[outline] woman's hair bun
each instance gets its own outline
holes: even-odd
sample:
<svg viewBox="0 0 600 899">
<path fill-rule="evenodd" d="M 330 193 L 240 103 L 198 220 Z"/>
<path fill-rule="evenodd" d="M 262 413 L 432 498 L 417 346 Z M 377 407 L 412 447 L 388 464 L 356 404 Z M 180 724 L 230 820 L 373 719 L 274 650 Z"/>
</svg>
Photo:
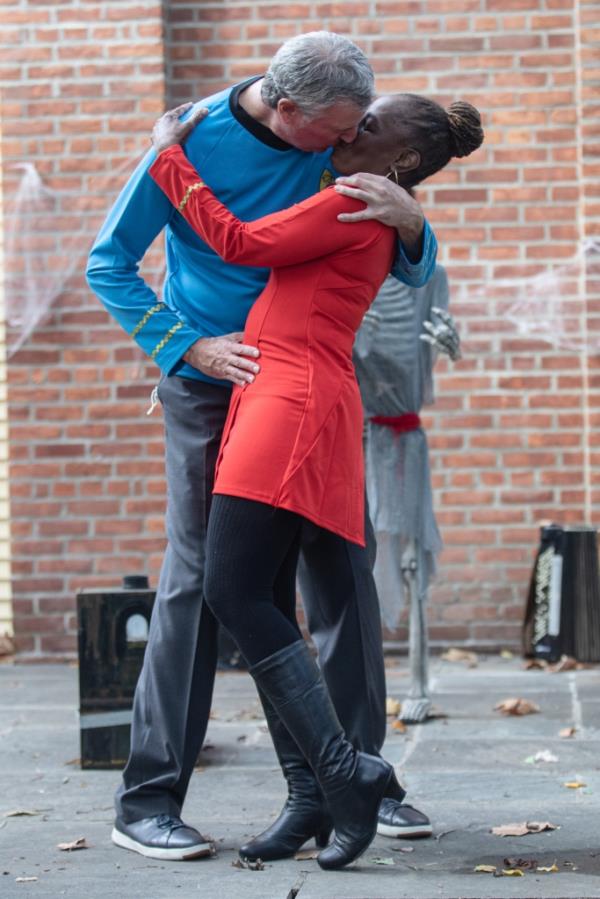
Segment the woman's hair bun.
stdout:
<svg viewBox="0 0 600 899">
<path fill-rule="evenodd" d="M 451 104 L 446 111 L 451 137 L 452 155 L 457 158 L 468 156 L 482 144 L 484 137 L 479 111 L 471 104 L 465 101 L 456 101 Z"/>
</svg>

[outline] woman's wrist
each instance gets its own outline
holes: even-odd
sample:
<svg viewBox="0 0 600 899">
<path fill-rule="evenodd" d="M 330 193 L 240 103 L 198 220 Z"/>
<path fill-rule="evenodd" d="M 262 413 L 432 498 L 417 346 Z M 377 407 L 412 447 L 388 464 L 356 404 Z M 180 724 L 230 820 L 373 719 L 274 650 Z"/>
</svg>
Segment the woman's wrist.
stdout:
<svg viewBox="0 0 600 899">
<path fill-rule="evenodd" d="M 181 144 L 177 142 L 173 142 L 169 143 L 165 143 L 161 145 L 154 144 L 155 150 L 158 156 L 176 148 L 181 148 Z"/>
</svg>

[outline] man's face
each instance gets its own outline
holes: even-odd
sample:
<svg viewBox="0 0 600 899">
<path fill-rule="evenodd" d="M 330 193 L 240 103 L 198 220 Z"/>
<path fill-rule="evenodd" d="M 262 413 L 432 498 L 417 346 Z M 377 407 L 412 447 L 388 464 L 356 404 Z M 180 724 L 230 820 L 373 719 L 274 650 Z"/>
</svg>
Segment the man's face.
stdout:
<svg viewBox="0 0 600 899">
<path fill-rule="evenodd" d="M 290 100 L 280 100 L 278 106 L 279 122 L 278 133 L 282 138 L 295 147 L 306 152 L 321 152 L 332 146 L 352 142 L 357 136 L 358 125 L 364 114 L 364 110 L 350 101 L 341 101 L 322 111 L 318 116 L 309 118 L 303 113 Z"/>
</svg>

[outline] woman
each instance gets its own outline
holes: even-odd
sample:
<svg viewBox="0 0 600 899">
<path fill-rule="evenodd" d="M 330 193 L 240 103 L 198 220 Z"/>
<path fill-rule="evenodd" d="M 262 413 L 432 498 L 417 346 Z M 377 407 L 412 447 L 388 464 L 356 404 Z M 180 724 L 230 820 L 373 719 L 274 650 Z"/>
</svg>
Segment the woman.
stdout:
<svg viewBox="0 0 600 899">
<path fill-rule="evenodd" d="M 174 121 L 170 134 L 163 118 L 153 132 L 159 156 L 149 172 L 193 228 L 225 261 L 272 268 L 267 286 L 251 310 L 243 339 L 261 350 L 261 372 L 254 382 L 234 390 L 219 457 L 207 539 L 206 599 L 219 620 L 235 639 L 257 684 L 299 746 L 316 775 L 335 826 L 335 839 L 317 858 L 322 868 L 334 869 L 350 863 L 368 847 L 376 832 L 378 806 L 383 795 L 402 797 L 392 767 L 382 760 L 356 751 L 345 738 L 317 668 L 302 639 L 295 617 L 295 578 L 300 532 L 304 518 L 364 546 L 364 477 L 361 440 L 362 409 L 352 363 L 352 348 L 356 330 L 391 266 L 396 232 L 373 219 L 348 226 L 338 221 L 337 214 L 359 210 L 362 205 L 330 188 L 294 207 L 247 224 L 238 221 L 213 195 L 177 145 L 185 127 Z M 335 149 L 331 162 L 340 173 L 360 171 L 389 175 L 407 189 L 443 166 L 454 156 L 465 156 L 479 146 L 483 138 L 478 112 L 467 103 L 452 104 L 448 112 L 430 101 L 411 95 L 380 98 L 370 107 L 355 143 Z M 328 830 L 324 811 L 321 830 Z"/>
</svg>

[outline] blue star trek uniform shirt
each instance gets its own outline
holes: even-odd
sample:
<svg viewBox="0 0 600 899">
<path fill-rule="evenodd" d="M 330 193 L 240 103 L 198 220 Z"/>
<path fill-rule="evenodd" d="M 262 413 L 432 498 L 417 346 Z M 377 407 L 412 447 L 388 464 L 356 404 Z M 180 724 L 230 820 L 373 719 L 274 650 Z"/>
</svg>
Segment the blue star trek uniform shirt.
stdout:
<svg viewBox="0 0 600 899">
<path fill-rule="evenodd" d="M 248 311 L 266 284 L 270 270 L 226 263 L 198 237 L 147 173 L 157 154 L 152 150 L 146 155 L 128 181 L 109 214 L 91 250 L 87 270 L 87 281 L 109 312 L 166 374 L 198 379 L 227 387 L 231 383 L 210 378 L 181 360 L 184 354 L 197 339 L 243 330 Z M 331 149 L 323 153 L 308 153 L 295 149 L 249 116 L 239 104 L 239 95 L 255 78 L 211 96 L 202 103 L 211 113 L 191 134 L 184 145 L 185 153 L 220 200 L 240 219 L 250 221 L 300 202 L 331 182 L 336 174 L 330 163 Z M 437 247 L 435 237 L 426 222 L 421 261 L 411 264 L 400 245 L 392 274 L 412 287 L 424 285 L 434 270 Z M 166 273 L 162 302 L 138 274 L 139 263 L 155 238 L 164 229 L 166 233 Z"/>
</svg>

